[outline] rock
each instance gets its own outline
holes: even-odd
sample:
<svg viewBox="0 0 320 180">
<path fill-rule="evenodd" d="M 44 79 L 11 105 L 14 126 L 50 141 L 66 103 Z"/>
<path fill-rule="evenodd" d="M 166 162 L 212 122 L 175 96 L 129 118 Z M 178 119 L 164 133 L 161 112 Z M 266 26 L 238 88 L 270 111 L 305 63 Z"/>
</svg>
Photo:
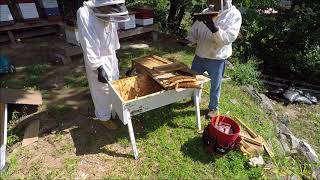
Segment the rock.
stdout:
<svg viewBox="0 0 320 180">
<path fill-rule="evenodd" d="M 271 112 L 275 111 L 274 110 L 273 108 L 273 104 L 272 102 L 266 95 L 262 94 L 258 94 L 261 100 L 261 103 L 262 107 Z"/>
<path fill-rule="evenodd" d="M 299 176 L 295 175 L 292 176 L 288 179 L 293 180 L 300 180 Z"/>
<path fill-rule="evenodd" d="M 290 124 L 289 117 L 288 115 L 279 115 L 277 119 L 278 119 L 278 121 L 286 126 L 288 126 Z"/>
<path fill-rule="evenodd" d="M 274 110 L 272 101 L 265 95 L 264 94 L 260 94 L 253 86 L 248 86 L 243 89 L 251 96 L 256 99 L 262 108 L 274 114 L 275 114 L 275 111 Z"/>
<path fill-rule="evenodd" d="M 249 165 L 253 167 L 258 167 L 256 166 L 261 167 L 266 164 L 265 163 L 265 162 L 262 156 L 258 156 L 260 157 L 255 157 L 250 159 L 249 161 Z"/>
<path fill-rule="evenodd" d="M 308 160 L 309 162 L 314 163 L 318 163 L 320 162 L 318 157 L 314 149 L 312 149 L 312 147 L 306 142 L 302 140 L 302 141 L 299 142 L 299 146 L 298 148 L 304 155 Z"/>
<path fill-rule="evenodd" d="M 229 100 L 232 104 L 237 105 L 239 104 L 237 100 L 235 99 L 231 99 Z"/>
<path fill-rule="evenodd" d="M 317 168 L 313 168 L 312 171 L 312 177 L 315 179 L 320 180 L 320 168 L 319 167 Z"/>
<path fill-rule="evenodd" d="M 288 142 L 286 136 L 282 134 L 280 134 L 280 138 L 279 136 L 280 142 L 281 144 L 283 149 L 285 152 L 286 153 L 291 153 L 291 150 L 288 144 Z"/>
</svg>

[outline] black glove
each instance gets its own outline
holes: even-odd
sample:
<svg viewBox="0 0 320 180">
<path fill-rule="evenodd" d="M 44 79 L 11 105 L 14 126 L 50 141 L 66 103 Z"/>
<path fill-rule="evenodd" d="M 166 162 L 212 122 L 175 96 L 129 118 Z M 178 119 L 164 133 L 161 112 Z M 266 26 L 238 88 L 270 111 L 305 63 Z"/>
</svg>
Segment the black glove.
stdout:
<svg viewBox="0 0 320 180">
<path fill-rule="evenodd" d="M 211 17 L 204 19 L 203 22 L 210 30 L 212 33 L 216 33 L 219 29 L 218 28 L 213 21 Z"/>
<path fill-rule="evenodd" d="M 109 81 L 108 76 L 106 72 L 103 67 L 104 66 L 101 66 L 97 69 L 98 73 L 98 81 L 102 83 L 107 83 Z"/>
</svg>

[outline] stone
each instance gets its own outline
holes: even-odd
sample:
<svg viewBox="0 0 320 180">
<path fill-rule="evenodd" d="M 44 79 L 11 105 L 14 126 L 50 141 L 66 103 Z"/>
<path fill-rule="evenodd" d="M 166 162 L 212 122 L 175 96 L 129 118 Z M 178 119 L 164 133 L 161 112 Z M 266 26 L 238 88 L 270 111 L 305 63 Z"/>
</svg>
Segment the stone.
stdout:
<svg viewBox="0 0 320 180">
<path fill-rule="evenodd" d="M 289 147 L 287 139 L 285 135 L 281 134 L 279 136 L 280 142 L 282 146 L 284 151 L 286 152 L 284 153 L 290 153 L 291 151 L 290 147 Z"/>
<path fill-rule="evenodd" d="M 294 175 L 290 177 L 290 180 L 300 180 L 299 176 L 295 175 Z"/>
<path fill-rule="evenodd" d="M 229 100 L 232 104 L 237 105 L 239 104 L 237 100 L 235 99 L 231 99 Z"/>
<path fill-rule="evenodd" d="M 279 115 L 277 119 L 278 119 L 278 121 L 286 126 L 288 126 L 290 124 L 289 117 L 287 114 L 285 115 Z"/>
<path fill-rule="evenodd" d="M 274 114 L 275 112 L 274 110 L 272 101 L 265 95 L 264 94 L 260 94 L 254 87 L 250 85 L 251 86 L 246 86 L 244 89 L 248 94 L 254 98 L 259 102 L 261 107 L 266 110 Z"/>
<path fill-rule="evenodd" d="M 261 106 L 265 109 L 271 112 L 275 111 L 274 110 L 272 101 L 265 95 L 264 94 L 260 94 L 258 93 L 259 96 L 261 100 Z"/>
<path fill-rule="evenodd" d="M 250 159 L 249 161 L 249 165 L 253 167 L 261 167 L 266 164 L 265 163 L 265 162 L 262 156 L 258 156 L 260 157 L 255 157 Z"/>
<path fill-rule="evenodd" d="M 299 149 L 304 155 L 308 160 L 309 162 L 314 163 L 318 163 L 320 162 L 318 157 L 314 149 L 306 142 L 302 140 L 303 141 L 300 141 L 299 145 Z"/>
<path fill-rule="evenodd" d="M 316 168 L 313 168 L 312 171 L 312 177 L 317 180 L 320 180 L 320 167 Z"/>
</svg>

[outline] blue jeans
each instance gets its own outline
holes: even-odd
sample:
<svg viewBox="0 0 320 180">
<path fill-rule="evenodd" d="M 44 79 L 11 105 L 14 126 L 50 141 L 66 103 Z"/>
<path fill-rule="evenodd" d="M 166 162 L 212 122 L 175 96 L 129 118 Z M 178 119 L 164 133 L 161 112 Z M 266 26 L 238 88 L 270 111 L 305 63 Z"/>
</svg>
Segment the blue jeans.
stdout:
<svg viewBox="0 0 320 180">
<path fill-rule="evenodd" d="M 218 110 L 219 101 L 221 89 L 221 83 L 223 78 L 225 67 L 225 60 L 217 60 L 202 58 L 196 55 L 192 63 L 192 69 L 196 74 L 201 75 L 205 72 L 209 72 L 208 73 L 211 79 L 210 99 L 209 108 L 211 110 Z"/>
</svg>

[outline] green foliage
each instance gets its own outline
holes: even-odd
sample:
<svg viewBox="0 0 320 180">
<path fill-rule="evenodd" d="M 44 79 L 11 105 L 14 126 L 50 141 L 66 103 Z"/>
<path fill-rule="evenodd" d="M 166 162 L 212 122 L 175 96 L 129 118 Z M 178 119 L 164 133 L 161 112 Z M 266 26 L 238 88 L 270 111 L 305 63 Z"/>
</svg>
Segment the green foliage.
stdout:
<svg viewBox="0 0 320 180">
<path fill-rule="evenodd" d="M 241 5 L 245 7 L 252 8 L 262 8 L 275 7 L 279 4 L 279 0 L 233 0 L 233 3 L 239 5 Z"/>
<path fill-rule="evenodd" d="M 48 70 L 51 67 L 47 64 L 38 64 L 26 68 L 26 74 L 24 78 L 25 85 L 26 87 L 30 87 L 35 89 L 39 89 L 39 85 L 43 76 Z"/>
<path fill-rule="evenodd" d="M 301 55 L 301 58 L 299 62 L 297 62 L 297 63 L 299 70 L 298 70 L 301 74 L 305 73 L 310 74 L 313 72 L 319 71 L 320 67 L 320 49 L 319 45 L 314 45 L 310 47 L 308 47 L 306 48 Z"/>
<path fill-rule="evenodd" d="M 126 3 L 129 6 L 127 7 L 131 7 L 139 5 L 139 6 L 141 5 L 148 6 L 154 9 L 156 22 L 158 22 L 164 31 L 167 26 L 166 21 L 169 7 L 170 3 L 169 0 L 137 0 L 139 1 L 133 0 L 127 0 Z"/>
<path fill-rule="evenodd" d="M 239 57 L 244 62 L 246 62 L 250 56 L 255 56 L 263 62 L 262 66 L 264 71 L 271 73 L 275 75 L 295 74 L 301 78 L 305 76 L 305 80 L 320 82 L 316 76 L 320 75 L 319 62 L 320 26 L 318 19 L 320 19 L 320 3 L 301 0 L 302 1 L 294 1 L 298 2 L 291 10 L 279 11 L 279 14 L 273 16 L 260 14 L 250 10 L 243 17 L 243 25 L 241 30 L 243 37 L 235 43 L 235 56 Z"/>
<path fill-rule="evenodd" d="M 315 164 L 311 164 L 305 159 L 301 157 L 296 157 L 298 156 L 293 157 L 287 156 L 289 157 L 282 157 L 276 160 L 275 162 L 276 168 L 275 167 L 275 172 L 278 177 L 279 178 L 285 176 L 290 176 L 297 175 L 306 179 L 312 179 L 312 170 L 311 172 L 312 167 L 319 167 L 319 165 Z"/>
<path fill-rule="evenodd" d="M 233 81 L 240 85 L 251 85 L 259 89 L 261 89 L 262 85 L 262 83 L 260 79 L 259 80 L 261 73 L 258 69 L 258 67 L 259 63 L 258 63 L 254 60 L 250 59 L 247 63 L 242 63 L 236 62 L 236 63 L 233 70 L 231 71 L 230 72 L 230 76 Z"/>
<path fill-rule="evenodd" d="M 88 81 L 85 73 L 83 72 L 75 72 L 71 74 L 70 74 L 64 78 L 65 82 L 65 86 L 70 87 L 88 87 Z"/>
<path fill-rule="evenodd" d="M 237 152 L 230 152 L 222 158 L 217 159 L 215 162 L 215 172 L 218 176 L 219 177 L 225 179 L 260 179 L 262 176 L 262 169 L 260 168 L 250 168 L 247 163 L 248 159 L 244 156 Z"/>
</svg>

